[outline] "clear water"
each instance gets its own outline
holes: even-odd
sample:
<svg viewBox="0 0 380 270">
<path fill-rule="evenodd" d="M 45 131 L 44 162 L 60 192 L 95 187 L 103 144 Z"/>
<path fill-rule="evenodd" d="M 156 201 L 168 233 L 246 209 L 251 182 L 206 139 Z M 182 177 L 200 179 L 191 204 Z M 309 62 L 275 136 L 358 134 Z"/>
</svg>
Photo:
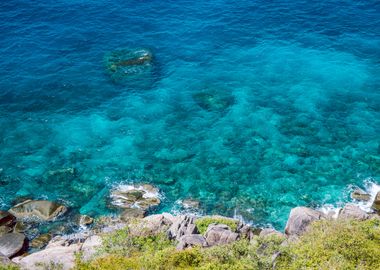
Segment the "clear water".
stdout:
<svg viewBox="0 0 380 270">
<path fill-rule="evenodd" d="M 164 195 L 163 204 L 157 211 L 174 210 L 177 200 L 190 197 L 200 199 L 203 213 L 236 214 L 256 223 L 270 223 L 279 228 L 283 227 L 290 209 L 296 205 L 318 206 L 347 200 L 347 188 L 351 185 L 362 185 L 365 179 L 380 182 L 380 7 L 378 0 L 346 1 L 267 1 L 263 0 L 165 1 L 90 1 L 86 0 L 48 1 L 11 1 L 0 1 L 0 207 L 7 210 L 18 197 L 46 198 L 63 201 L 76 211 L 93 215 L 109 213 L 106 198 L 111 185 L 122 182 L 148 182 L 157 185 Z M 134 79 L 116 84 L 105 70 L 104 55 L 118 48 L 149 48 L 154 56 L 153 69 Z M 75 175 L 49 175 L 49 171 L 75 167 Z"/>
</svg>

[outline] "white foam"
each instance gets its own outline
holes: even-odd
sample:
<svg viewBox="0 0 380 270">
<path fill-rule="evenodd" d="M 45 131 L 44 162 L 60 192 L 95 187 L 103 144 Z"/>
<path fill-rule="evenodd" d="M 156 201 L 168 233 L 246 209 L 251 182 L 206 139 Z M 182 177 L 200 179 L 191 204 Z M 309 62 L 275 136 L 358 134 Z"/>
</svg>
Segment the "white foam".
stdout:
<svg viewBox="0 0 380 270">
<path fill-rule="evenodd" d="M 365 190 L 370 196 L 370 200 L 368 201 L 355 201 L 356 204 L 363 210 L 367 212 L 373 212 L 373 209 L 372 211 L 371 207 L 375 199 L 376 195 L 380 190 L 380 186 L 378 183 L 377 184 L 373 178 L 368 178 L 364 180 L 364 184 Z"/>
</svg>

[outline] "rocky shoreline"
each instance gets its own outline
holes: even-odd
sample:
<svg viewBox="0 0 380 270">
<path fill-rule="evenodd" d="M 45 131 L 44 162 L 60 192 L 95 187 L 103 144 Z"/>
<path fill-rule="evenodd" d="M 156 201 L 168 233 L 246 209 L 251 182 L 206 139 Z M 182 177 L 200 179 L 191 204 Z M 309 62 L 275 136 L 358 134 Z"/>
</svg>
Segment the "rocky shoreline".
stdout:
<svg viewBox="0 0 380 270">
<path fill-rule="evenodd" d="M 197 246 L 204 248 L 229 244 L 243 238 L 254 242 L 255 236 L 266 237 L 280 237 L 285 245 L 296 240 L 306 232 L 309 225 L 314 221 L 339 219 L 344 220 L 357 220 L 380 219 L 380 190 L 374 197 L 362 190 L 356 188 L 350 196 L 356 201 L 366 201 L 371 203 L 371 212 L 365 211 L 356 204 L 348 203 L 336 213 L 332 211 L 328 213 L 305 207 L 297 207 L 291 210 L 288 220 L 283 232 L 278 231 L 271 228 L 260 228 L 247 224 L 240 220 L 221 216 L 198 216 L 191 214 L 174 215 L 167 213 L 144 216 L 147 210 L 158 205 L 160 202 L 158 189 L 150 185 L 126 185 L 110 191 L 111 205 L 124 209 L 120 215 L 111 217 L 103 217 L 96 219 L 86 216 L 79 216 L 77 222 L 82 228 L 79 232 L 66 235 L 41 234 L 29 241 L 21 228 L 31 222 L 49 222 L 67 213 L 67 207 L 54 202 L 42 200 L 27 200 L 16 205 L 7 211 L 0 211 L 0 262 L 4 265 L 15 265 L 23 269 L 44 269 L 43 267 L 52 263 L 60 265 L 61 269 L 73 269 L 75 262 L 76 254 L 81 254 L 83 260 L 90 260 L 101 246 L 103 236 L 118 230 L 127 228 L 130 234 L 136 236 L 147 236 L 161 234 L 165 234 L 167 238 L 175 243 L 177 251 Z M 184 208 L 194 208 L 199 206 L 199 202 L 189 199 L 184 201 Z M 274 262 L 279 254 L 273 254 L 273 262 Z M 37 252 L 27 253 L 31 250 Z"/>
</svg>

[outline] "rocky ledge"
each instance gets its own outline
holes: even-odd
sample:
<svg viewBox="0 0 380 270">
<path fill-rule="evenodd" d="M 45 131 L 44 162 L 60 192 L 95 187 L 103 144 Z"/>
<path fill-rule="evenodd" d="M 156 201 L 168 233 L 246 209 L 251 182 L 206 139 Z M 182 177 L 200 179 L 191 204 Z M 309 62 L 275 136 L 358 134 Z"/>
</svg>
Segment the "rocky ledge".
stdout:
<svg viewBox="0 0 380 270">
<path fill-rule="evenodd" d="M 125 219 L 125 213 L 116 217 L 103 217 L 96 220 L 94 226 L 78 233 L 45 238 L 40 236 L 42 242 L 47 242 L 45 249 L 27 255 L 28 240 L 23 234 L 15 231 L 15 224 L 19 218 L 30 217 L 27 215 L 46 220 L 52 220 L 65 212 L 65 207 L 48 201 L 27 201 L 19 204 L 7 211 L 0 211 L 0 227 L 5 231 L 0 237 L 0 261 L 3 265 L 16 264 L 22 269 L 42 269 L 41 266 L 48 265 L 52 262 L 59 264 L 62 269 L 70 269 L 74 267 L 76 254 L 81 253 L 83 260 L 90 260 L 102 244 L 102 237 L 107 234 L 120 229 L 128 229 L 129 234 L 135 236 L 151 236 L 161 234 L 165 234 L 167 238 L 176 243 L 177 250 L 183 250 L 197 246 L 205 248 L 232 243 L 240 239 L 245 239 L 256 242 L 255 237 L 279 237 L 285 246 L 290 242 L 297 241 L 314 221 L 331 219 L 354 220 L 380 219 L 377 211 L 380 204 L 380 191 L 374 199 L 372 212 L 368 213 L 352 203 L 347 204 L 337 213 L 324 213 L 318 210 L 305 207 L 297 207 L 291 210 L 284 232 L 277 231 L 272 228 L 258 228 L 243 222 L 237 219 L 220 216 L 197 216 L 188 214 L 175 216 L 169 213 L 165 213 L 146 216 L 132 215 Z M 158 190 L 151 186 L 142 186 L 137 185 L 111 191 L 112 203 L 128 210 L 137 209 L 144 211 L 151 206 L 155 206 L 160 201 L 157 197 Z M 362 199 L 367 199 L 363 192 L 354 191 Z M 92 219 L 88 217 L 82 217 L 81 220 L 91 223 Z M 273 261 L 277 255 L 273 253 Z"/>
</svg>

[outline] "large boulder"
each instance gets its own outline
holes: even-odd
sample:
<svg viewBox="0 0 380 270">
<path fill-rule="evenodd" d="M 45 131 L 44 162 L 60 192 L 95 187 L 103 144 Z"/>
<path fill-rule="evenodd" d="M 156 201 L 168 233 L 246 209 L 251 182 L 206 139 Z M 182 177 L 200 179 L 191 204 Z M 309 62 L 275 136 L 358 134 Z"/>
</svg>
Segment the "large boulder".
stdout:
<svg viewBox="0 0 380 270">
<path fill-rule="evenodd" d="M 300 235 L 305 232 L 306 228 L 314 221 L 322 219 L 325 219 L 326 217 L 322 212 L 305 207 L 296 207 L 291 210 L 285 229 L 285 234 L 288 235 Z"/>
<path fill-rule="evenodd" d="M 156 235 L 162 233 L 166 233 L 172 224 L 176 221 L 176 217 L 173 217 L 171 214 L 165 213 L 161 214 L 152 215 L 148 216 L 143 219 L 132 222 L 129 224 L 129 228 L 130 232 L 132 235 L 141 236 Z"/>
<path fill-rule="evenodd" d="M 0 253 L 0 266 L 16 266 L 16 264 L 12 262 L 9 258 L 4 255 Z M 5 269 L 7 269 L 6 267 Z M 10 269 L 12 269 L 11 267 Z"/>
<path fill-rule="evenodd" d="M 51 269 L 49 267 L 52 263 L 60 266 L 60 270 L 68 270 L 73 268 L 75 264 L 75 254 L 80 251 L 81 244 L 73 244 L 64 246 L 58 245 L 33 253 L 27 256 L 14 258 L 13 261 L 18 264 L 24 269 L 33 270 L 39 270 L 44 267 L 47 269 Z"/>
<path fill-rule="evenodd" d="M 380 190 L 376 195 L 372 205 L 371 207 L 376 211 L 379 211 L 380 213 Z"/>
<path fill-rule="evenodd" d="M 190 247 L 200 246 L 201 247 L 206 247 L 207 245 L 207 243 L 205 237 L 199 234 L 187 234 L 189 235 L 184 235 L 181 237 L 180 237 L 176 248 L 179 250 L 183 250 Z"/>
<path fill-rule="evenodd" d="M 344 208 L 340 210 L 339 215 L 338 217 L 344 219 L 350 219 L 365 220 L 369 218 L 370 217 L 365 211 L 361 209 L 357 206 L 353 204 L 346 204 Z"/>
<path fill-rule="evenodd" d="M 235 241 L 239 238 L 239 234 L 231 231 L 229 227 L 227 225 L 221 224 L 210 224 L 205 234 L 206 239 L 208 246 L 221 245 L 230 243 Z"/>
<path fill-rule="evenodd" d="M 25 236 L 23 234 L 19 233 L 9 233 L 0 237 L 0 253 L 9 258 L 13 257 L 20 254 L 27 249 L 27 240 Z"/>
<path fill-rule="evenodd" d="M 185 216 L 180 216 L 171 226 L 168 231 L 168 235 L 170 239 L 174 239 L 179 240 L 183 235 L 196 234 L 197 232 L 197 228 L 194 222 L 196 218 L 194 216 L 184 215 Z"/>
<path fill-rule="evenodd" d="M 9 212 L 18 218 L 25 218 L 38 219 L 44 221 L 51 221 L 55 219 L 59 216 L 63 214 L 67 211 L 67 208 L 63 205 L 53 202 L 45 200 L 28 200 L 16 205 L 9 210 Z"/>
<path fill-rule="evenodd" d="M 145 211 L 160 204 L 159 194 L 159 190 L 151 185 L 145 184 L 141 185 L 120 185 L 112 190 L 110 196 L 112 205 L 117 207 L 126 209 L 131 208 L 137 208 Z"/>
</svg>

